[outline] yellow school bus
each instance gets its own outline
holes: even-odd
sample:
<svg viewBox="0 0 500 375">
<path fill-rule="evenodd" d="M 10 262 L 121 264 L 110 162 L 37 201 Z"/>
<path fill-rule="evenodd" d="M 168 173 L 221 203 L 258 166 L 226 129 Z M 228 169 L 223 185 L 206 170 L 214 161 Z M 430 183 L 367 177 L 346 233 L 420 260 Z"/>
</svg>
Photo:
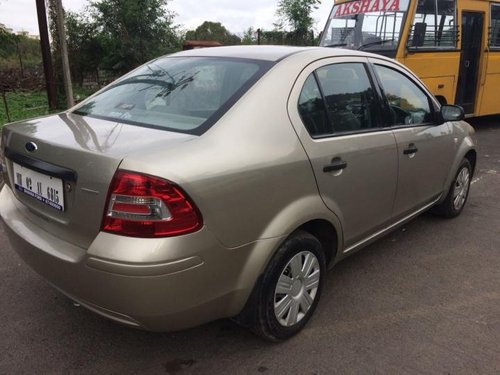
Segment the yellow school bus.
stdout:
<svg viewBox="0 0 500 375">
<path fill-rule="evenodd" d="M 362 50 L 385 55 L 394 58 L 408 67 L 418 75 L 441 102 L 461 105 L 468 116 L 479 116 L 500 113 L 500 1 L 473 0 L 336 0 L 322 35 L 321 45 Z"/>
</svg>

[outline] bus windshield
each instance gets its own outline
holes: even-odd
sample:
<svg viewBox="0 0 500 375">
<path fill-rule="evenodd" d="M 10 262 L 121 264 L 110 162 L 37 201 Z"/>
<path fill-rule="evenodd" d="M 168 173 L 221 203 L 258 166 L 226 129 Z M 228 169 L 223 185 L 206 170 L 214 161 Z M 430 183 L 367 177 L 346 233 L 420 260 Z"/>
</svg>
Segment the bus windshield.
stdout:
<svg viewBox="0 0 500 375">
<path fill-rule="evenodd" d="M 321 46 L 328 47 L 338 47 L 361 50 L 376 51 L 382 54 L 394 57 L 396 53 L 397 47 L 400 39 L 404 16 L 408 9 L 409 0 L 357 0 L 353 1 L 337 1 L 333 8 L 323 34 L 321 42 Z"/>
</svg>

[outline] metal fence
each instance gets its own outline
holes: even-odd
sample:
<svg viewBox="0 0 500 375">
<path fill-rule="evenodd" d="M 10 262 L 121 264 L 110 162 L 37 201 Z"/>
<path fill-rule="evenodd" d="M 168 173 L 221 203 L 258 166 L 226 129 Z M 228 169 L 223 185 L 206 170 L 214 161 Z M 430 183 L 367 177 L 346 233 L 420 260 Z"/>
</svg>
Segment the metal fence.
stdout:
<svg viewBox="0 0 500 375">
<path fill-rule="evenodd" d="M 0 126 L 6 123 L 26 118 L 48 113 L 48 107 L 45 95 L 42 93 L 44 89 L 44 80 L 43 71 L 40 66 L 35 66 L 28 69 L 4 69 L 0 70 Z"/>
<path fill-rule="evenodd" d="M 49 113 L 49 109 L 47 99 L 44 91 L 33 90 L 35 91 L 4 91 L 0 92 L 0 127 L 6 123 L 33 117 L 44 115 Z"/>
<path fill-rule="evenodd" d="M 35 66 L 28 69 L 0 69 L 0 127 L 4 124 L 10 122 L 38 116 L 48 114 L 49 110 L 45 88 L 45 81 L 42 66 Z M 116 73 L 100 71 L 91 74 L 87 74 L 78 80 L 74 80 L 73 85 L 75 98 L 82 100 L 90 94 L 98 90 L 111 82 L 117 78 Z M 58 102 L 62 107 L 64 104 L 64 96 L 62 86 L 58 90 Z"/>
<path fill-rule="evenodd" d="M 304 46 L 314 46 L 318 44 L 318 43 L 312 30 L 306 33 L 302 33 L 281 31 L 274 30 L 270 31 L 266 31 L 261 29 L 257 29 L 255 37 L 257 44 L 262 45 L 281 45 Z"/>
</svg>

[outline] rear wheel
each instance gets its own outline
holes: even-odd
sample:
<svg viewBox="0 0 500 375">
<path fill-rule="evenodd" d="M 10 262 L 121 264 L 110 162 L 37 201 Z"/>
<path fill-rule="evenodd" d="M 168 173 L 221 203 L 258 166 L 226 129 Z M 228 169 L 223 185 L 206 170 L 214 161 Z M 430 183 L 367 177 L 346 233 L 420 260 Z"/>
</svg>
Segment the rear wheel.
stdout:
<svg viewBox="0 0 500 375">
<path fill-rule="evenodd" d="M 468 197 L 472 174 L 472 168 L 468 159 L 464 159 L 458 169 L 457 173 L 446 198 L 441 204 L 435 207 L 434 212 L 444 217 L 451 218 L 458 216 L 462 212 Z"/>
<path fill-rule="evenodd" d="M 298 333 L 306 324 L 314 312 L 319 301 L 325 275 L 326 261 L 320 242 L 313 236 L 306 232 L 301 231 L 296 233 L 284 242 L 268 266 L 246 307 L 247 323 L 255 333 L 271 341 L 279 341 L 284 340 Z"/>
</svg>

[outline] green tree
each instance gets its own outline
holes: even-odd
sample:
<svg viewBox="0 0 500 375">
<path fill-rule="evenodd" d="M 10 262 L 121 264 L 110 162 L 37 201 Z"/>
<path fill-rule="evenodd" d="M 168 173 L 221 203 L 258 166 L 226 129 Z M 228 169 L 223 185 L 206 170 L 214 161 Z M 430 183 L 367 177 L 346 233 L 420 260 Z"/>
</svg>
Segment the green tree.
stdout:
<svg viewBox="0 0 500 375">
<path fill-rule="evenodd" d="M 311 15 L 312 11 L 318 8 L 318 4 L 320 4 L 322 0 L 280 0 L 278 4 L 277 15 L 279 21 L 277 25 L 279 29 L 283 29 L 287 27 L 291 27 L 291 31 L 298 36 L 306 37 L 312 29 L 314 21 Z"/>
<path fill-rule="evenodd" d="M 224 27 L 221 23 L 215 22 L 205 21 L 202 25 L 198 26 L 195 30 L 188 31 L 185 36 L 186 40 L 214 41 L 219 42 L 224 45 L 237 45 L 241 44 L 241 39 L 237 35 L 233 34 Z"/>
<path fill-rule="evenodd" d="M 249 27 L 248 29 L 243 32 L 243 36 L 241 40 L 241 44 L 246 45 L 250 45 L 257 44 L 257 32 L 253 27 Z"/>
<path fill-rule="evenodd" d="M 85 77 L 89 74 L 93 74 L 99 81 L 99 70 L 101 59 L 105 52 L 102 46 L 99 36 L 98 28 L 94 21 L 84 14 L 83 15 L 71 12 L 66 12 L 66 30 L 68 42 L 68 52 L 71 59 L 70 61 L 72 76 L 75 81 L 81 86 Z"/>
<path fill-rule="evenodd" d="M 97 37 L 103 50 L 102 62 L 101 66 L 105 69 L 120 73 L 124 73 L 153 58 L 179 49 L 180 43 L 177 33 L 177 27 L 173 24 L 174 14 L 167 8 L 169 0 L 97 0 L 90 3 L 90 9 L 91 15 L 99 32 Z"/>
<path fill-rule="evenodd" d="M 16 53 L 16 48 L 15 35 L 8 32 L 0 28 L 0 58 L 5 59 Z"/>
<path fill-rule="evenodd" d="M 4 30 L 0 29 L 0 69 L 19 69 L 22 76 L 24 73 L 24 69 L 31 69 L 41 64 L 41 58 L 40 45 L 38 40 L 29 38 L 28 36 L 10 33 Z"/>
</svg>

